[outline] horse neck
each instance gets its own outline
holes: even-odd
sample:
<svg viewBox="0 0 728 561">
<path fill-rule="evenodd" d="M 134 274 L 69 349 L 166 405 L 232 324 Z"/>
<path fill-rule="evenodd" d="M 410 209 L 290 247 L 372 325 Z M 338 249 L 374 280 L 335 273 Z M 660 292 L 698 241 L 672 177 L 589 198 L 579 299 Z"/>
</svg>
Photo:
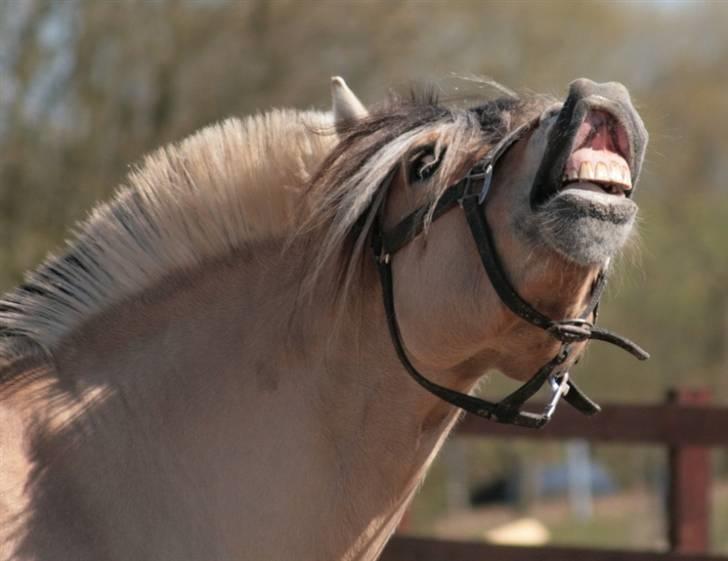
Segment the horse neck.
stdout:
<svg viewBox="0 0 728 561">
<path fill-rule="evenodd" d="M 431 395 L 412 380 L 397 357 L 387 326 L 380 284 L 372 260 L 372 267 L 367 268 L 357 293 L 352 295 L 349 309 L 343 311 L 320 309 L 316 338 L 324 341 L 330 334 L 332 320 L 337 327 L 335 336 L 328 338 L 317 389 L 323 406 L 322 413 L 329 441 L 336 451 L 337 472 L 344 491 L 341 495 L 344 519 L 351 521 L 352 534 L 359 536 L 350 546 L 345 559 L 375 559 L 399 521 L 460 412 Z M 416 364 L 430 379 L 467 391 L 473 383 L 473 378 L 452 379 L 452 372 L 434 372 Z"/>
<path fill-rule="evenodd" d="M 280 243 L 263 244 L 183 278 L 171 278 L 158 287 L 96 318 L 66 341 L 57 356 L 58 379 L 73 380 L 73 388 L 103 388 L 110 397 L 90 405 L 75 426 L 84 432 L 85 445 L 78 446 L 76 428 L 54 438 L 57 445 L 75 443 L 56 470 L 79 481 L 75 491 L 95 498 L 110 496 L 107 485 L 129 490 L 122 505 L 112 500 L 99 506 L 98 521 L 115 525 L 99 532 L 119 540 L 108 547 L 125 552 L 145 527 L 157 527 L 160 544 L 185 534 L 202 539 L 207 531 L 210 542 L 232 554 L 255 532 L 256 543 L 285 547 L 278 533 L 295 525 L 300 528 L 291 545 L 312 558 L 372 559 L 386 541 L 456 417 L 456 412 L 417 386 L 402 369 L 387 334 L 379 289 L 373 277 L 360 295 L 355 315 L 339 323 L 333 336 L 331 296 L 326 288 L 300 305 L 299 280 L 306 252 L 292 248 L 281 258 Z M 275 516 L 258 513 L 251 519 L 250 505 L 266 500 Z M 322 524 L 337 525 L 341 530 L 329 540 L 321 539 Z M 36 506 L 38 517 L 52 517 L 59 504 Z M 283 552 L 260 548 L 258 558 L 280 558 Z M 311 507 L 325 506 L 320 520 L 309 517 Z M 53 469 L 37 485 L 53 486 Z M 175 512 L 166 512 L 163 505 L 174 496 Z M 297 500 L 292 503 L 287 489 L 295 489 Z M 179 547 L 197 548 L 182 541 Z M 149 511 L 149 520 L 138 514 Z"/>
</svg>

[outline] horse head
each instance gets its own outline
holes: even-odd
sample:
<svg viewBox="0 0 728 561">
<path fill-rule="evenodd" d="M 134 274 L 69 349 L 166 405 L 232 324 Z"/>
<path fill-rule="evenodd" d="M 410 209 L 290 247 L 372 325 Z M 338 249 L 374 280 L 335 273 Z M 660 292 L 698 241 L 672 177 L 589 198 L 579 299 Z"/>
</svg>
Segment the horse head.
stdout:
<svg viewBox="0 0 728 561">
<path fill-rule="evenodd" d="M 426 370 L 457 372 L 469 380 L 494 367 L 517 380 L 530 380 L 536 368 L 569 344 L 563 372 L 577 359 L 591 333 L 596 304 L 611 261 L 630 239 L 638 208 L 632 197 L 644 156 L 647 134 L 625 87 L 617 83 L 598 84 L 584 78 L 574 81 L 563 104 L 543 97 L 530 99 L 505 98 L 465 110 L 450 110 L 433 103 L 409 103 L 398 123 L 400 135 L 389 142 L 390 151 L 400 142 L 399 156 L 372 198 L 369 215 L 376 231 L 378 260 L 387 262 L 382 284 L 388 316 L 393 316 L 393 338 L 401 343 L 403 360 Z M 337 125 L 350 140 L 379 131 L 386 114 L 368 113 L 344 83 L 334 82 L 334 112 Z M 560 339 L 547 334 L 563 318 L 572 325 L 587 324 L 588 335 Z M 641 359 L 647 355 L 634 347 L 628 349 Z M 390 304 L 386 302 L 388 289 L 392 292 Z"/>
</svg>

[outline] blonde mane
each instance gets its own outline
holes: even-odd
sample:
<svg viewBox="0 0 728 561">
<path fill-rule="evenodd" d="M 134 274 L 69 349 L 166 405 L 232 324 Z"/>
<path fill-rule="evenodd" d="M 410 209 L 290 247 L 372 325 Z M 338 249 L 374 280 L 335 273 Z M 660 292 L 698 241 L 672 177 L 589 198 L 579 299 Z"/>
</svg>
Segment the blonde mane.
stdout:
<svg viewBox="0 0 728 561">
<path fill-rule="evenodd" d="M 337 141 L 330 113 L 276 110 L 241 120 L 234 118 L 201 130 L 180 143 L 162 148 L 146 157 L 110 202 L 96 207 L 85 222 L 79 224 L 65 251 L 60 256 L 50 255 L 40 267 L 28 274 L 24 284 L 0 298 L 0 343 L 3 335 L 24 335 L 50 353 L 78 325 L 104 309 L 154 284 L 172 272 L 196 267 L 206 261 L 231 252 L 248 243 L 282 236 L 291 231 L 307 213 L 302 195 L 313 174 Z"/>
</svg>

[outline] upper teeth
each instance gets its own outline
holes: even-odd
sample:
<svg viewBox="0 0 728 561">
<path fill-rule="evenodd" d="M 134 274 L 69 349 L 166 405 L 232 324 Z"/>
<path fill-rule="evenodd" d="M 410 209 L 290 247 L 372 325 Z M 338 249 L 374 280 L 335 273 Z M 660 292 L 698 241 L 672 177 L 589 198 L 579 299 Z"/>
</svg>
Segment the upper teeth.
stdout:
<svg viewBox="0 0 728 561">
<path fill-rule="evenodd" d="M 578 170 L 572 169 L 565 172 L 564 181 L 570 181 L 577 180 L 607 182 L 620 185 L 626 190 L 632 189 L 631 173 L 628 167 L 614 162 L 609 163 L 600 161 L 595 163 L 591 162 L 582 162 Z"/>
</svg>

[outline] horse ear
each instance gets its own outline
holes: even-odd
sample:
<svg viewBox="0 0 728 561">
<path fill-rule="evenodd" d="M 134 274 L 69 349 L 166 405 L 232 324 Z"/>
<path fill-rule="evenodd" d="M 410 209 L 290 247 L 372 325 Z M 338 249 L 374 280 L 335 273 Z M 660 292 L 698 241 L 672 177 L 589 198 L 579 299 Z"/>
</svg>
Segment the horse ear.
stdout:
<svg viewBox="0 0 728 561">
<path fill-rule="evenodd" d="M 331 79 L 332 107 L 334 120 L 337 131 L 341 132 L 346 126 L 369 115 L 368 111 L 342 78 L 334 75 Z"/>
</svg>

